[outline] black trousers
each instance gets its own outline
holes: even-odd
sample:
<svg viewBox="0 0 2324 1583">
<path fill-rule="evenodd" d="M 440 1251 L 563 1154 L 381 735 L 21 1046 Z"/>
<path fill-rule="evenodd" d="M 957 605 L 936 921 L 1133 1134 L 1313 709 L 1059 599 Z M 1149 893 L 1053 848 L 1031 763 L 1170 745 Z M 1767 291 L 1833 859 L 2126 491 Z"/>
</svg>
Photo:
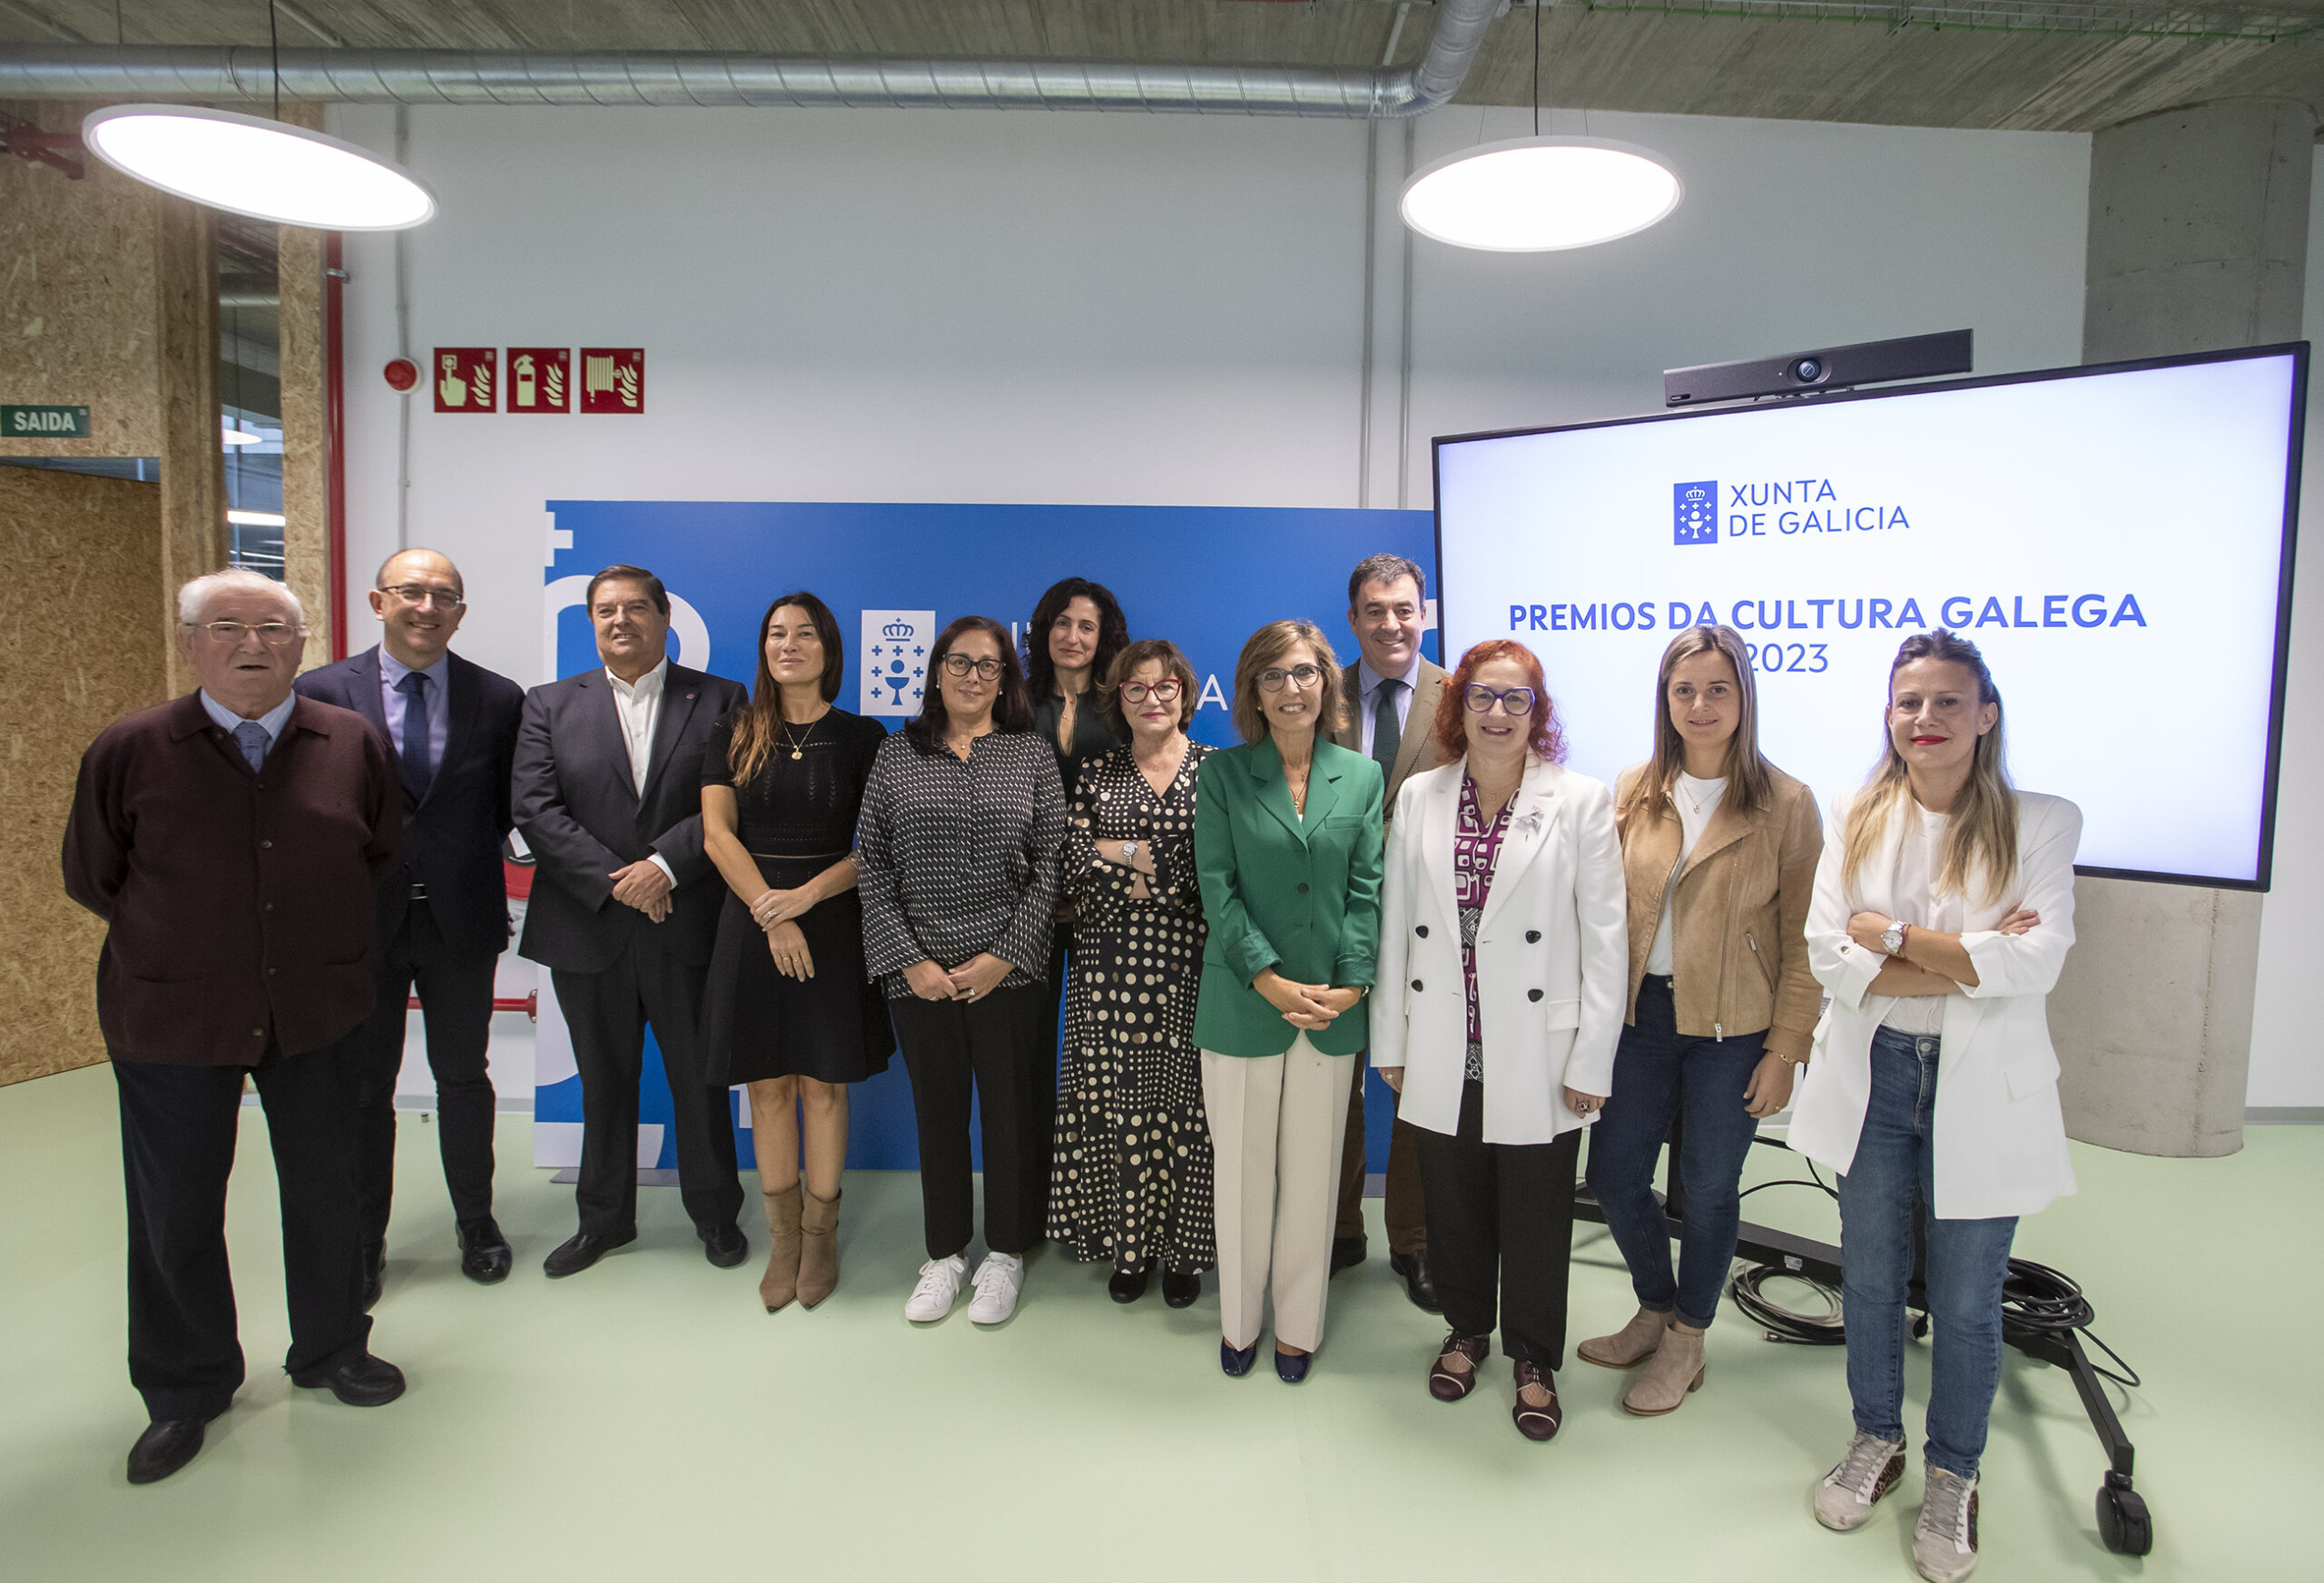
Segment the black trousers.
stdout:
<svg viewBox="0 0 2324 1583">
<path fill-rule="evenodd" d="M 1458 1335 L 1490 1336 L 1495 1329 L 1497 1284 L 1503 1352 L 1554 1371 L 1562 1366 L 1567 1322 L 1569 1274 L 1581 1128 L 1562 1133 L 1552 1143 L 1535 1145 L 1485 1144 L 1482 1140 L 1482 1085 L 1465 1083 L 1456 1136 L 1416 1128 L 1426 1205 L 1429 1263 L 1449 1328 Z"/>
<path fill-rule="evenodd" d="M 362 1306 L 363 1270 L 349 1158 L 355 1131 L 351 1086 L 343 1068 L 359 1049 L 360 1028 L 326 1048 L 286 1058 L 272 1043 L 258 1067 L 192 1067 L 115 1060 L 127 1213 L 130 1375 L 153 1420 L 212 1417 L 225 1411 L 245 1376 L 224 1227 L 225 1196 L 234 1157 L 245 1075 L 254 1080 L 263 1106 L 278 1182 L 287 1302 L 292 1339 L 284 1364 L 288 1372 L 332 1367 L 365 1352 L 371 1322 Z"/>
<path fill-rule="evenodd" d="M 1041 1068 L 1055 1058 L 1041 1044 L 1050 1001 L 1046 984 L 996 990 L 978 1002 L 892 998 L 888 1003 L 912 1089 L 918 1139 L 927 1251 L 933 1260 L 964 1251 L 973 1234 L 973 1182 L 969 1135 L 972 1096 L 979 1119 L 985 1189 L 985 1234 L 990 1251 L 1013 1255 L 1024 1254 L 1043 1239 L 1051 1139 L 1044 1106 L 1054 1106 L 1054 1087 L 1041 1081 Z"/>
<path fill-rule="evenodd" d="M 641 929 L 614 965 L 595 974 L 553 970 L 552 983 L 567 1022 L 583 1092 L 583 1146 L 576 1189 L 580 1232 L 604 1237 L 625 1237 L 635 1232 L 638 1096 L 645 1030 L 652 1027 L 672 1096 L 682 1203 L 702 1234 L 734 1226 L 743 1199 L 726 1087 L 710 1086 L 701 1018 L 707 967 L 680 961 L 649 929 Z"/>
<path fill-rule="evenodd" d="M 354 1155 L 355 1188 L 364 1248 L 375 1260 L 385 1241 L 393 1190 L 397 1084 L 404 1055 L 408 998 L 415 983 L 422 1004 L 428 1057 L 436 1083 L 440 1158 L 456 1222 L 470 1222 L 491 1215 L 496 1096 L 489 1077 L 487 1052 L 497 956 L 455 952 L 448 948 L 426 900 L 413 900 L 396 936 L 382 944 L 377 1007 L 368 1022 L 354 1068 L 359 1136 Z"/>
</svg>

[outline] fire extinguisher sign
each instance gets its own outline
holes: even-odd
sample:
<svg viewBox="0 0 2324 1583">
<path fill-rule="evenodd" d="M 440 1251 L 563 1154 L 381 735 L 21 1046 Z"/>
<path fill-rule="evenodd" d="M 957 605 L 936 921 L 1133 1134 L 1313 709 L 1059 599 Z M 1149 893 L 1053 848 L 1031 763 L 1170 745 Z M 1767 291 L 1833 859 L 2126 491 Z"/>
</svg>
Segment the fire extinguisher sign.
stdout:
<svg viewBox="0 0 2324 1583">
<path fill-rule="evenodd" d="M 520 348 L 511 347 L 507 353 L 507 411 L 513 413 L 566 413 L 571 410 L 569 348 Z"/>
<path fill-rule="evenodd" d="M 586 414 L 638 414 L 643 412 L 644 349 L 581 348 L 579 410 Z"/>
<path fill-rule="evenodd" d="M 435 348 L 430 380 L 434 394 L 434 410 L 439 413 L 488 413 L 497 410 L 497 348 Z"/>
</svg>

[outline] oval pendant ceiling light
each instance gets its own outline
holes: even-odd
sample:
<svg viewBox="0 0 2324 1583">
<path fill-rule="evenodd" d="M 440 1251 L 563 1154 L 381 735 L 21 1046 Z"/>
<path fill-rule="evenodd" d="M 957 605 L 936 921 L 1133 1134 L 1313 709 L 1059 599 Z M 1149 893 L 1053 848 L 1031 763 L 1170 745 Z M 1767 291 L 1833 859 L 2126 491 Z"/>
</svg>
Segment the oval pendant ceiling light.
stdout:
<svg viewBox="0 0 2324 1583">
<path fill-rule="evenodd" d="M 435 214 L 436 197 L 418 178 L 355 144 L 322 133 L 240 113 L 187 106 L 133 104 L 96 110 L 82 123 L 84 143 L 107 163 L 136 180 L 205 205 L 277 223 L 340 231 L 395 231 L 419 225 Z"/>
<path fill-rule="evenodd" d="M 1668 216 L 1679 204 L 1684 189 L 1678 176 L 1651 151 L 1625 143 L 1590 137 L 1539 136 L 1476 145 L 1433 162 L 1415 172 L 1404 188 L 1400 209 L 1406 224 L 1423 234 L 1455 246 L 1495 251 L 1547 251 L 1594 245 L 1646 230 Z"/>
</svg>

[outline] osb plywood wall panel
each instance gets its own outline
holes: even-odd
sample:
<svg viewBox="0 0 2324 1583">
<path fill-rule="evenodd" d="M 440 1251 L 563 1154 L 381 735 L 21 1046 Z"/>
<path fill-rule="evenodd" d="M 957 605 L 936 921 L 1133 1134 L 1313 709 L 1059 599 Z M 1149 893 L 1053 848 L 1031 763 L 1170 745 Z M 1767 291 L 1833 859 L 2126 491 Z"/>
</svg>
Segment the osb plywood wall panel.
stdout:
<svg viewBox="0 0 2324 1583">
<path fill-rule="evenodd" d="M 279 231 L 280 375 L 282 405 L 285 577 L 304 605 L 310 632 L 305 662 L 308 668 L 330 662 L 330 628 L 340 614 L 330 608 L 328 589 L 327 546 L 328 480 L 325 396 L 323 233 L 285 225 Z"/>
<path fill-rule="evenodd" d="M 81 752 L 104 724 L 164 697 L 162 653 L 169 629 L 157 621 L 153 593 L 161 580 L 160 491 L 154 485 L 0 466 L 0 674 L 7 677 L 8 722 L 0 744 L 0 918 L 7 920 L 8 945 L 0 953 L 0 1084 L 93 1064 L 104 1057 L 95 1018 L 94 978 L 104 926 L 65 897 L 59 876 L 61 842 Z"/>
<path fill-rule="evenodd" d="M 175 590 L 184 583 L 228 564 L 222 450 L 219 441 L 217 241 L 213 211 L 158 193 L 148 247 L 155 261 L 157 355 L 161 422 L 161 560 L 153 608 L 173 627 Z M 188 691 L 195 684 L 192 672 L 172 644 L 165 661 L 171 693 Z"/>
<path fill-rule="evenodd" d="M 87 405 L 93 431 L 87 439 L 11 439 L 0 451 L 12 456 L 160 456 L 162 450 L 157 387 L 155 251 L 151 240 L 159 195 L 91 157 L 82 182 L 33 161 L 0 157 L 0 403 Z M 89 105 L 16 103 L 5 106 L 15 117 L 54 131 L 75 128 Z"/>
</svg>

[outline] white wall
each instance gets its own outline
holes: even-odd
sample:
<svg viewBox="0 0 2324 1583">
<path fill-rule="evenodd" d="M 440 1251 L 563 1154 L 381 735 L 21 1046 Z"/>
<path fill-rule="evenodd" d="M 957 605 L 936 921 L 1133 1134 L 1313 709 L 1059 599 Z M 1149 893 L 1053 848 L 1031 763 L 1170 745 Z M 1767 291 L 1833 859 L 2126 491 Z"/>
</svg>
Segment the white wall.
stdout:
<svg viewBox="0 0 2324 1583">
<path fill-rule="evenodd" d="M 446 549 L 467 571 L 472 608 L 462 652 L 528 683 L 539 680 L 538 585 L 550 497 L 1344 506 L 1358 503 L 1367 128 L 1328 123 L 1079 114 L 432 109 L 410 113 L 410 161 L 443 198 L 440 218 L 406 238 L 413 355 L 437 345 L 645 345 L 648 411 L 643 418 L 438 416 L 412 398 L 409 540 Z M 1969 325 L 1984 373 L 2078 361 L 2089 143 L 2082 135 L 1958 132 L 1592 113 L 1586 130 L 1661 149 L 1688 182 L 1687 202 L 1661 227 L 1601 249 L 1540 256 L 1482 255 L 1415 243 L 1409 505 L 1427 506 L 1429 436 L 1658 409 L 1661 368 Z M 2324 1069 L 2299 992 L 2314 973 L 2324 892 L 2324 832 L 2286 816 L 2263 934 L 2250 1095 L 2255 1106 L 2324 1106 Z M 393 243 L 368 236 L 349 241 L 350 561 L 358 588 L 396 541 L 397 398 L 377 372 L 396 349 Z M 1395 506 L 1403 133 L 1382 132 L 1371 504 Z M 2303 563 L 2284 769 L 2286 812 L 2309 805 L 2324 752 L 2324 553 Z M 1417 128 L 1417 159 L 1526 129 L 1521 113 L 1452 110 Z M 338 111 L 335 130 L 389 149 L 388 111 Z"/>
</svg>

